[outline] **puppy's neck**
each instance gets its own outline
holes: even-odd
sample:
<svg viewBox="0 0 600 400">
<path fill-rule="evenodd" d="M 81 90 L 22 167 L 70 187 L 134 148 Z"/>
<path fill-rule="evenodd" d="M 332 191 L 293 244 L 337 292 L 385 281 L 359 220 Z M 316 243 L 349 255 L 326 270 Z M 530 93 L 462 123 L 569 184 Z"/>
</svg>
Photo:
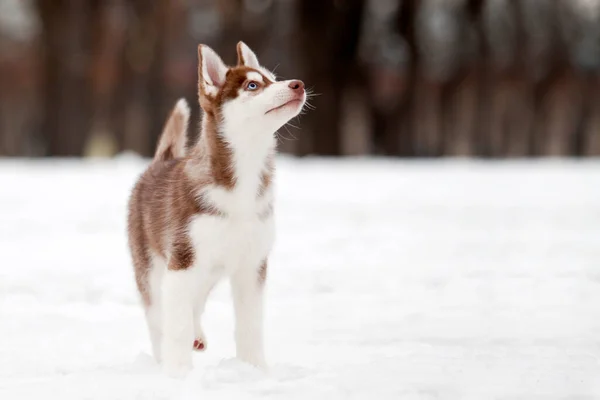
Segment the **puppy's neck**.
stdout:
<svg viewBox="0 0 600 400">
<path fill-rule="evenodd" d="M 214 113 L 205 112 L 202 120 L 200 137 L 193 154 L 201 160 L 211 177 L 214 183 L 228 190 L 237 190 L 250 193 L 258 190 L 265 179 L 265 174 L 269 174 L 268 181 L 274 168 L 273 163 L 276 150 L 276 140 L 273 133 L 262 130 L 258 127 L 246 126 L 240 122 L 223 121 L 220 117 Z"/>
</svg>

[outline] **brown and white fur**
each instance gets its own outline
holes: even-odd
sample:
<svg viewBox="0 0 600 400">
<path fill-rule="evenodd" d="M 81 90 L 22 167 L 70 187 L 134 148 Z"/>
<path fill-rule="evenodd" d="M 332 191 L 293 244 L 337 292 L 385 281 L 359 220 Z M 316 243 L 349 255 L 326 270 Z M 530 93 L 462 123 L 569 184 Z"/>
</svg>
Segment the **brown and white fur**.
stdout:
<svg viewBox="0 0 600 400">
<path fill-rule="evenodd" d="M 207 298 L 214 285 L 222 278 L 230 278 L 235 315 L 236 354 L 239 359 L 262 368 L 266 366 L 263 345 L 263 294 L 269 254 L 273 246 L 275 234 L 273 215 L 273 177 L 277 130 L 301 112 L 306 100 L 304 84 L 297 80 L 277 81 L 274 75 L 260 65 L 255 54 L 242 41 L 237 44 L 238 66 L 228 67 L 212 49 L 199 44 L 198 95 L 203 114 L 201 133 L 198 143 L 186 151 L 186 134 L 190 110 L 183 99 L 177 103 L 166 123 L 153 160 L 134 187 L 128 207 L 128 236 L 137 284 L 144 307 L 155 358 L 170 376 L 181 376 L 192 368 L 192 349 L 205 350 L 206 340 L 200 322 Z"/>
</svg>

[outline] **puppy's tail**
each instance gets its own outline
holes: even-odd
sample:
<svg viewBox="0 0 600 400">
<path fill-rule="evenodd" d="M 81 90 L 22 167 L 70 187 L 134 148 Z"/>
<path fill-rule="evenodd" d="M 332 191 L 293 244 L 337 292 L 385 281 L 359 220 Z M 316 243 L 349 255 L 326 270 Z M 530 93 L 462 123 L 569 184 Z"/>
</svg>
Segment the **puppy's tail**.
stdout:
<svg viewBox="0 0 600 400">
<path fill-rule="evenodd" d="M 186 148 L 187 131 L 190 114 L 190 109 L 185 99 L 181 98 L 177 102 L 164 126 L 154 157 L 154 161 L 165 161 L 178 158 L 185 156 Z"/>
</svg>

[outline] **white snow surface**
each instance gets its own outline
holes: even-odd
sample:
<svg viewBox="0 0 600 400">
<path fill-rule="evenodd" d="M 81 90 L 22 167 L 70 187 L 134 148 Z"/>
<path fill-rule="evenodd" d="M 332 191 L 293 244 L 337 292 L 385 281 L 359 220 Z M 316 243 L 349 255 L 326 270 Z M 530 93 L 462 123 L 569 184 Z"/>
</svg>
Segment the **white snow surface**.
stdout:
<svg viewBox="0 0 600 400">
<path fill-rule="evenodd" d="M 166 378 L 152 360 L 148 335 L 135 286 L 126 241 L 126 204 L 130 189 L 148 160 L 122 156 L 113 160 L 1 160 L 0 168 L 0 399 L 422 399 L 570 399 L 600 399 L 600 162 L 555 160 L 496 162 L 452 160 L 436 161 L 408 161 L 377 159 L 296 159 L 283 157 L 278 161 L 276 219 L 278 236 L 269 266 L 266 302 L 266 349 L 270 369 L 264 373 L 234 359 L 233 312 L 227 283 L 218 286 L 209 299 L 203 325 L 208 339 L 208 351 L 194 355 L 195 369 L 183 380 Z"/>
</svg>

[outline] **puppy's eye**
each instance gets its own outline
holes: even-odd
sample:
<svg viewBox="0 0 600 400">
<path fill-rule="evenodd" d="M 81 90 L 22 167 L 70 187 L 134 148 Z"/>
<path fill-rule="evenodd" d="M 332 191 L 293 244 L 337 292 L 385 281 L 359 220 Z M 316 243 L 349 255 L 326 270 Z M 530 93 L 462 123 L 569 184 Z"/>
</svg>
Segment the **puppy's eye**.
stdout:
<svg viewBox="0 0 600 400">
<path fill-rule="evenodd" d="M 256 82 L 252 81 L 248 83 L 246 87 L 247 89 L 248 90 L 253 91 L 259 88 Z"/>
</svg>

